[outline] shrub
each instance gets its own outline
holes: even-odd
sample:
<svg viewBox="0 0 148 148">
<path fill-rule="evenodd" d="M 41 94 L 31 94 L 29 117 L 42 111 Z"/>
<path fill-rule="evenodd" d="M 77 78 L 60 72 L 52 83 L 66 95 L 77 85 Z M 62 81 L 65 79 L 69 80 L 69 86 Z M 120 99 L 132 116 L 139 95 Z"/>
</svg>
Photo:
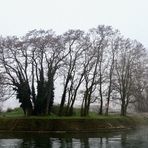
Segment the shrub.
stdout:
<svg viewBox="0 0 148 148">
<path fill-rule="evenodd" d="M 11 108 L 7 108 L 6 112 L 12 112 L 14 110 Z"/>
</svg>

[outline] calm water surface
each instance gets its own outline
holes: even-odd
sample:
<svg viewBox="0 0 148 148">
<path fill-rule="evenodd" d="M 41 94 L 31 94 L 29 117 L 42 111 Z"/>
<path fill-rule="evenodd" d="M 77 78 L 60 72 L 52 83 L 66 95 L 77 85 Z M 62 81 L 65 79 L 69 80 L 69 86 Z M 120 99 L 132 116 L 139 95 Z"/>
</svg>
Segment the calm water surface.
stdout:
<svg viewBox="0 0 148 148">
<path fill-rule="evenodd" d="M 148 148 L 148 127 L 144 127 L 137 130 L 124 131 L 120 132 L 116 132 L 94 133 L 64 134 L 58 133 L 60 134 L 54 134 L 24 133 L 0 133 L 0 148 Z"/>
</svg>

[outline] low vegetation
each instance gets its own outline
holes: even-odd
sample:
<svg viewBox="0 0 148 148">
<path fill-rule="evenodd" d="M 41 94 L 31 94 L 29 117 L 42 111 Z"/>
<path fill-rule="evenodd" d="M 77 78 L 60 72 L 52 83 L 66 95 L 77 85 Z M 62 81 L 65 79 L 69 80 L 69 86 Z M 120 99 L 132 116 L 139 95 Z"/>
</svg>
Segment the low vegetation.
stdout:
<svg viewBox="0 0 148 148">
<path fill-rule="evenodd" d="M 45 115 L 39 116 L 30 116 L 30 118 L 49 118 L 47 119 L 60 118 L 58 119 L 63 118 L 81 118 L 80 113 L 80 109 L 76 108 L 74 108 L 74 111 L 73 116 L 65 116 L 67 115 L 63 116 L 58 116 L 59 110 L 59 106 L 53 106 L 51 111 L 50 115 L 46 115 L 45 117 Z M 8 108 L 6 111 L 2 112 L 1 112 L 0 116 L 3 117 L 9 118 L 10 117 L 15 118 L 20 117 L 24 118 L 23 117 L 25 118 L 22 108 L 13 108 L 15 109 Z M 85 117 L 82 118 L 93 118 L 102 117 L 104 116 L 99 116 L 98 113 L 94 112 L 90 112 L 89 116 Z M 106 117 L 105 115 L 104 117 Z"/>
<path fill-rule="evenodd" d="M 92 112 L 90 116 L 84 117 L 79 116 L 81 115 L 76 114 L 73 116 L 63 116 L 61 117 L 53 113 L 49 116 L 35 116 L 25 117 L 21 108 L 17 108 L 15 109 L 9 109 L 5 112 L 1 114 L 0 119 L 0 131 L 32 131 L 53 132 L 57 131 L 76 132 L 80 131 L 85 132 L 83 131 L 91 132 L 103 130 L 107 129 L 108 130 L 113 130 L 131 128 L 135 127 L 135 122 L 133 122 L 132 118 L 126 117 L 122 117 L 118 115 L 103 116 L 97 115 L 98 114 Z M 74 110 L 77 111 L 77 110 L 78 109 Z"/>
<path fill-rule="evenodd" d="M 137 116 L 128 116 L 126 117 L 118 115 L 107 115 L 109 116 L 102 115 L 98 115 L 98 114 L 94 112 L 90 112 L 90 115 L 86 117 L 81 117 L 79 113 L 79 109 L 75 109 L 75 115 L 71 116 L 58 116 L 56 111 L 47 116 L 30 116 L 28 117 L 24 116 L 23 111 L 21 108 L 17 108 L 13 109 L 9 109 L 5 112 L 1 113 L 0 118 L 0 131 L 7 131 L 12 132 L 10 131 L 21 132 L 34 132 L 32 131 L 39 132 L 87 132 L 91 132 L 104 131 L 102 132 L 109 131 L 117 131 L 122 129 L 124 130 L 138 127 L 139 125 L 143 125 L 148 123 L 148 118 L 141 117 Z M 54 111 L 57 110 L 57 105 L 54 110 Z"/>
</svg>

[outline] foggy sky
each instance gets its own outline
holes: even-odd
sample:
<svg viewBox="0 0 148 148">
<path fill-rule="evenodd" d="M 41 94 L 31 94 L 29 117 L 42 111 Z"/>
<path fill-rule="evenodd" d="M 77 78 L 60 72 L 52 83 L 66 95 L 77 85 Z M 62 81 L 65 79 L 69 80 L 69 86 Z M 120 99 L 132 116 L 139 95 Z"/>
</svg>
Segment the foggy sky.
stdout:
<svg viewBox="0 0 148 148">
<path fill-rule="evenodd" d="M 5 36 L 8 35 L 23 35 L 29 31 L 33 29 L 52 29 L 56 31 L 57 34 L 62 33 L 70 29 L 81 29 L 87 31 L 89 28 L 96 27 L 100 24 L 110 25 L 114 28 L 119 29 L 121 33 L 128 37 L 132 39 L 136 39 L 141 42 L 148 48 L 148 41 L 147 43 L 148 35 L 148 0 L 0 0 L 0 34 Z"/>
</svg>

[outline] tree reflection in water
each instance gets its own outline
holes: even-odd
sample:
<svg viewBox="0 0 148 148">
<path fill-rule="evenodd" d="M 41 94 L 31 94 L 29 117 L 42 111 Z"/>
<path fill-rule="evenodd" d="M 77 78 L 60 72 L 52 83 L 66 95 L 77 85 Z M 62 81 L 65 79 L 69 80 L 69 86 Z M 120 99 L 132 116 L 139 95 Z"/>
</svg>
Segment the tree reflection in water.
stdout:
<svg viewBox="0 0 148 148">
<path fill-rule="evenodd" d="M 141 128 L 143 129 L 116 133 L 98 133 L 100 134 L 95 133 L 89 134 L 91 133 L 75 134 L 74 135 L 68 134 L 58 134 L 54 135 L 44 134 L 25 134 L 19 133 L 21 134 L 0 133 L 0 148 L 127 148 L 131 147 L 136 148 L 147 148 L 148 143 L 147 138 L 148 140 L 148 128 Z"/>
</svg>

